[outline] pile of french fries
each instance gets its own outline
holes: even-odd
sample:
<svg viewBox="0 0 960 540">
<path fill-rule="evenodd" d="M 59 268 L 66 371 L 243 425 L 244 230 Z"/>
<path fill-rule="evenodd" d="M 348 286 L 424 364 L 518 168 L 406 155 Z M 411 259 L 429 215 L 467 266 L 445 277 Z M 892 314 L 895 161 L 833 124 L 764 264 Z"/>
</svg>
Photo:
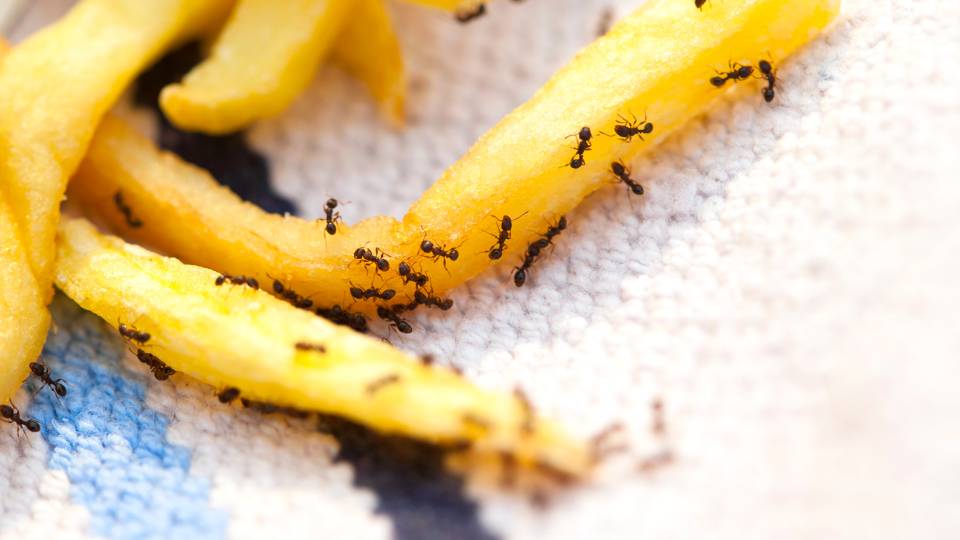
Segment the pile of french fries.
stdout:
<svg viewBox="0 0 960 540">
<path fill-rule="evenodd" d="M 327 59 L 338 63 L 364 82 L 390 123 L 403 125 L 404 74 L 400 49 L 383 0 L 81 0 L 66 16 L 7 52 L 0 61 L 0 382 L 0 401 L 12 397 L 41 351 L 51 319 L 46 307 L 55 287 L 114 327 L 133 328 L 148 339 L 131 340 L 132 347 L 218 389 L 236 389 L 247 399 L 339 415 L 383 431 L 461 447 L 480 455 L 511 456 L 511 462 L 575 478 L 584 475 L 595 461 L 591 445 L 537 414 L 522 393 L 483 391 L 452 370 L 431 364 L 275 297 L 275 281 L 285 290 L 310 291 L 312 308 L 342 303 L 351 283 L 367 275 L 354 256 L 358 246 L 372 246 L 391 256 L 391 272 L 408 260 L 429 277 L 430 293 L 440 295 L 500 261 L 487 256 L 499 216 L 533 215 L 555 220 L 572 209 L 587 195 L 612 181 L 611 163 L 636 157 L 707 109 L 723 93 L 708 82 L 716 67 L 768 55 L 780 62 L 820 32 L 838 13 L 840 0 L 724 0 L 699 11 L 692 0 L 650 0 L 577 55 L 534 96 L 489 131 L 416 202 L 401 221 L 379 216 L 326 233 L 325 222 L 264 213 L 216 183 L 207 172 L 164 152 L 109 111 L 133 78 L 163 53 L 188 40 L 211 39 L 209 55 L 180 82 L 163 89 L 159 104 L 170 121 L 181 129 L 217 134 L 239 130 L 262 118 L 281 114 Z M 594 136 L 582 166 L 572 168 L 570 137 L 587 125 L 595 133 L 613 133 L 618 117 L 645 113 L 657 129 L 644 140 Z M 515 221 L 506 253 L 515 255 L 544 232 L 541 220 Z M 456 261 L 424 256 L 420 245 L 427 237 L 436 246 L 457 246 L 461 255 Z M 60 206 L 65 194 L 73 207 L 125 239 L 105 235 L 83 218 L 61 218 Z M 415 0 L 451 11 L 477 8 L 477 1 Z M 134 228 L 115 203 L 119 192 L 140 223 Z M 261 286 L 225 284 L 220 275 L 247 276 Z M 165 257 L 128 242 L 147 244 L 165 252 Z M 397 294 L 414 295 L 413 283 Z"/>
</svg>

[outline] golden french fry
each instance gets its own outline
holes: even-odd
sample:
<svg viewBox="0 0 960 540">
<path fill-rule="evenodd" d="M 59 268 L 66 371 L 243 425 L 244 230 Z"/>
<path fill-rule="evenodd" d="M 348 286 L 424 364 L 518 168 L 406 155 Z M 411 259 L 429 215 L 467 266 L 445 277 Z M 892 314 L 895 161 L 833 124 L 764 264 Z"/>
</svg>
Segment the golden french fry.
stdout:
<svg viewBox="0 0 960 540">
<path fill-rule="evenodd" d="M 338 224 L 335 236 L 324 233 L 324 223 L 265 214 L 214 183 L 205 172 L 159 152 L 150 143 L 114 121 L 105 123 L 78 173 L 73 194 L 91 211 L 128 236 L 155 245 L 189 262 L 265 280 L 271 274 L 302 293 L 312 293 L 326 305 L 349 301 L 348 283 L 369 280 L 367 269 L 353 258 L 357 247 L 379 248 L 386 253 L 392 268 L 383 275 L 395 279 L 399 261 L 407 259 L 430 276 L 429 287 L 439 295 L 496 263 L 485 253 L 495 244 L 487 233 L 497 233 L 497 217 L 528 215 L 515 223 L 501 261 L 518 264 L 527 245 L 590 193 L 615 180 L 610 164 L 650 150 L 653 145 L 705 110 L 724 92 L 709 83 L 715 69 L 727 68 L 729 61 L 755 61 L 769 54 L 778 62 L 815 37 L 838 13 L 840 0 L 729 0 L 701 13 L 689 2 L 652 0 L 582 52 L 529 100 L 487 133 L 427 191 L 400 222 L 388 217 L 371 218 L 353 226 Z M 619 116 L 645 115 L 655 126 L 646 143 L 635 136 L 630 142 L 600 132 L 613 133 Z M 110 198 L 120 189 L 144 220 L 144 228 L 128 232 Z M 592 128 L 592 148 L 584 153 L 585 165 L 575 169 L 570 166 L 577 134 L 584 125 Z M 429 258 L 419 248 L 423 239 L 448 249 L 458 247 L 458 261 Z M 739 83 L 736 90 L 760 101 L 760 80 Z M 413 283 L 399 288 L 398 296 L 413 294 Z"/>
<path fill-rule="evenodd" d="M 371 94 L 378 103 L 384 116 L 398 127 L 404 124 L 405 79 L 403 61 L 399 42 L 383 0 L 354 0 L 351 14 L 347 19 L 333 49 L 333 60 L 365 84 Z"/>
<path fill-rule="evenodd" d="M 321 61 L 327 56 L 349 13 L 353 0 L 240 0 L 212 49 L 211 56 L 190 72 L 182 82 L 170 85 L 162 91 L 160 101 L 163 111 L 173 124 L 182 129 L 213 134 L 222 134 L 238 130 L 258 119 L 274 116 L 284 110 L 302 91 L 314 75 Z"/>
<path fill-rule="evenodd" d="M 31 265 L 41 287 L 46 290 L 50 287 L 54 247 L 53 243 L 60 204 L 67 181 L 81 159 L 100 118 L 136 74 L 172 44 L 197 34 L 219 21 L 231 4 L 230 0 L 143 0 L 135 2 L 118 2 L 114 0 L 83 0 L 59 21 L 34 35 L 9 53 L 0 67 L 0 184 L 16 217 Z"/>
<path fill-rule="evenodd" d="M 166 365 L 216 387 L 235 387 L 247 398 L 343 416 L 376 429 L 440 443 L 468 443 L 479 453 L 510 452 L 521 463 L 546 466 L 576 475 L 584 473 L 591 463 L 586 443 L 570 438 L 556 424 L 537 418 L 524 400 L 514 395 L 482 390 L 447 368 L 430 367 L 380 341 L 337 326 L 246 285 L 217 284 L 218 274 L 204 268 L 189 266 L 97 232 L 86 220 L 64 220 L 59 229 L 55 277 L 57 286 L 73 300 L 117 328 L 121 323 L 150 336 L 130 345 L 153 355 Z"/>
<path fill-rule="evenodd" d="M 13 217 L 2 193 L 0 193 L 0 289 L 0 403 L 6 403 L 17 390 L 28 374 L 28 365 L 40 355 L 49 328 L 50 318 L 41 290 L 33 274 Z"/>
</svg>

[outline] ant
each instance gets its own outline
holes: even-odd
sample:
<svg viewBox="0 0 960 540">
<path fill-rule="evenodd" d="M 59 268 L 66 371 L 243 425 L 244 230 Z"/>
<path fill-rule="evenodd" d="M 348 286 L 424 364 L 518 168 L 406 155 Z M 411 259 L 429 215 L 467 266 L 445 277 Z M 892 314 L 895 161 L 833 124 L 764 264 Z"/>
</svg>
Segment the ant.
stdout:
<svg viewBox="0 0 960 540">
<path fill-rule="evenodd" d="M 373 251 L 364 247 L 360 247 L 355 250 L 354 254 L 354 258 L 374 265 L 378 271 L 388 271 L 390 267 L 389 262 L 386 258 L 386 254 L 377 248 Z"/>
<path fill-rule="evenodd" d="M 702 10 L 702 8 L 706 3 L 709 0 L 694 0 L 695 7 L 699 10 Z"/>
<path fill-rule="evenodd" d="M 767 80 L 767 86 L 762 91 L 763 98 L 768 103 L 772 102 L 775 97 L 776 73 L 770 61 L 766 60 L 760 60 L 758 63 L 758 67 L 761 77 Z"/>
<path fill-rule="evenodd" d="M 421 287 L 425 286 L 429 279 L 424 273 L 413 272 L 411 266 L 406 262 L 401 262 L 398 266 L 397 272 L 401 277 L 405 285 L 413 281 L 416 287 Z"/>
<path fill-rule="evenodd" d="M 460 10 L 455 13 L 455 18 L 460 24 L 466 23 L 478 18 L 486 13 L 486 4 L 480 4 L 473 10 Z"/>
<path fill-rule="evenodd" d="M 409 322 L 401 318 L 398 314 L 383 306 L 377 306 L 377 313 L 379 318 L 390 323 L 392 327 L 396 328 L 400 332 L 406 334 L 412 333 L 413 330 Z"/>
<path fill-rule="evenodd" d="M 431 354 L 424 354 L 419 357 L 421 365 L 428 367 L 435 365 L 435 357 Z"/>
<path fill-rule="evenodd" d="M 366 386 L 366 392 L 371 395 L 376 393 L 386 386 L 397 383 L 401 380 L 400 376 L 396 374 L 390 374 L 373 381 Z"/>
<path fill-rule="evenodd" d="M 630 177 L 630 172 L 621 161 L 611 163 L 611 170 L 616 177 L 623 183 L 628 186 L 632 193 L 639 195 L 643 195 L 644 191 L 643 187 L 637 182 Z"/>
<path fill-rule="evenodd" d="M 335 235 L 337 230 L 336 223 L 342 221 L 339 212 L 334 211 L 338 205 L 338 201 L 334 198 L 331 198 L 326 201 L 324 208 L 325 218 L 326 223 L 325 230 L 328 235 Z"/>
<path fill-rule="evenodd" d="M 444 268 L 446 268 L 445 264 L 447 259 L 451 261 L 458 261 L 459 255 L 457 248 L 453 248 L 448 250 L 443 245 L 435 245 L 430 240 L 424 239 L 421 243 L 420 248 L 422 252 L 432 255 L 434 261 L 441 259 L 443 259 Z"/>
<path fill-rule="evenodd" d="M 423 305 L 429 307 L 436 307 L 443 311 L 447 311 L 453 307 L 454 301 L 447 297 L 446 299 L 427 294 L 417 289 L 414 294 L 414 306 L 419 305 Z"/>
<path fill-rule="evenodd" d="M 222 274 L 216 278 L 215 283 L 216 286 L 222 286 L 223 284 L 228 282 L 235 285 L 246 285 L 256 290 L 259 290 L 259 284 L 257 280 L 251 277 L 240 275 Z"/>
<path fill-rule="evenodd" d="M 654 128 L 653 124 L 647 121 L 646 114 L 641 122 L 637 120 L 635 116 L 629 122 L 623 115 L 618 115 L 618 121 L 614 128 L 615 134 L 626 142 L 630 142 L 633 137 L 637 137 L 643 142 L 643 135 L 652 133 Z"/>
<path fill-rule="evenodd" d="M 567 221 L 565 216 L 561 216 L 556 225 L 549 226 L 543 237 L 531 243 L 528 247 L 523 260 L 521 266 L 514 268 L 514 280 L 515 286 L 520 287 L 524 285 L 527 276 L 527 272 L 539 256 L 542 250 L 552 244 L 553 239 L 566 229 L 567 225 Z"/>
<path fill-rule="evenodd" d="M 725 85 L 727 81 L 739 81 L 747 79 L 753 74 L 754 68 L 748 65 L 745 66 L 738 63 L 731 62 L 729 65 L 730 71 L 726 72 L 716 72 L 719 74 L 710 79 L 710 83 L 715 87 L 719 88 Z"/>
<path fill-rule="evenodd" d="M 372 287 L 365 289 L 351 285 L 350 292 L 352 297 L 357 300 L 381 299 L 387 301 L 391 300 L 395 295 L 395 289 L 386 289 L 382 290 Z"/>
<path fill-rule="evenodd" d="M 273 279 L 273 291 L 289 303 L 297 308 L 308 309 L 313 306 L 313 301 L 308 298 L 302 296 L 292 289 L 286 288 L 280 280 Z"/>
<path fill-rule="evenodd" d="M 297 342 L 295 345 L 295 349 L 298 351 L 305 351 L 322 353 L 326 353 L 326 349 L 325 345 L 306 342 Z"/>
<path fill-rule="evenodd" d="M 234 387 L 226 387 L 221 391 L 217 394 L 218 400 L 222 403 L 227 404 L 235 400 L 240 394 L 240 390 Z"/>
<path fill-rule="evenodd" d="M 174 369 L 168 366 L 156 356 L 141 349 L 137 349 L 136 355 L 139 361 L 146 364 L 154 376 L 158 381 L 164 381 L 177 372 Z"/>
<path fill-rule="evenodd" d="M 533 432 L 535 410 L 529 398 L 523 390 L 519 386 L 514 388 L 514 395 L 520 403 L 524 417 L 521 426 L 521 431 L 526 434 L 529 434 Z"/>
<path fill-rule="evenodd" d="M 494 216 L 498 223 L 498 235 L 493 235 L 497 243 L 488 250 L 488 257 L 492 260 L 497 260 L 501 258 L 506 246 L 506 241 L 512 238 L 512 218 L 508 215 L 504 215 L 499 219 Z M 527 213 L 525 212 L 515 219 L 518 219 Z"/>
<path fill-rule="evenodd" d="M 122 323 L 118 325 L 118 330 L 121 335 L 126 338 L 141 344 L 145 344 L 152 336 L 148 333 L 139 331 L 133 327 Z"/>
<path fill-rule="evenodd" d="M 584 153 L 592 148 L 591 143 L 592 133 L 590 128 L 584 125 L 576 135 L 571 135 L 577 137 L 578 143 L 575 154 L 570 160 L 569 165 L 572 169 L 577 169 L 585 165 Z"/>
<path fill-rule="evenodd" d="M 33 375 L 41 380 L 43 386 L 48 386 L 60 397 L 66 397 L 67 391 L 62 379 L 52 379 L 51 372 L 47 366 L 40 362 L 30 362 L 29 367 Z"/>
<path fill-rule="evenodd" d="M 118 190 L 113 197 L 114 204 L 123 215 L 128 226 L 135 229 L 143 226 L 143 221 L 133 216 L 133 212 L 129 205 L 127 205 L 123 198 L 122 190 Z"/>
<path fill-rule="evenodd" d="M 364 315 L 347 311 L 339 305 L 335 305 L 330 308 L 318 308 L 314 311 L 317 315 L 339 325 L 347 326 L 360 333 L 366 333 L 368 330 L 367 320 Z"/>
<path fill-rule="evenodd" d="M 25 429 L 30 432 L 34 433 L 39 432 L 41 427 L 38 421 L 34 419 L 24 419 L 20 414 L 18 408 L 11 403 L 0 405 L 0 417 L 8 423 L 16 423 L 18 431 Z"/>
</svg>

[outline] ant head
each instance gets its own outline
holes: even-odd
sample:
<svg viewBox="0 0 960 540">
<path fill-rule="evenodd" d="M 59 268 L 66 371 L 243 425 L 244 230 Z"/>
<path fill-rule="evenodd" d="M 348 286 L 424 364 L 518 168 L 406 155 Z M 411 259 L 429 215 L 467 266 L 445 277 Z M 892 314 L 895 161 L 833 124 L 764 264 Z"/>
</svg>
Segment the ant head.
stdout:
<svg viewBox="0 0 960 540">
<path fill-rule="evenodd" d="M 411 325 L 407 321 L 403 320 L 399 320 L 396 324 L 396 327 L 399 332 L 406 334 L 410 334 L 413 330 Z"/>
<path fill-rule="evenodd" d="M 400 276 L 408 276 L 411 271 L 410 265 L 404 261 L 399 263 L 397 271 Z"/>
<path fill-rule="evenodd" d="M 751 66 L 740 66 L 737 70 L 737 76 L 740 78 L 746 78 L 750 76 L 753 72 L 754 68 Z"/>
<path fill-rule="evenodd" d="M 624 164 L 621 161 L 611 162 L 611 169 L 613 173 L 617 176 L 621 176 L 626 173 L 626 169 Z"/>
<path fill-rule="evenodd" d="M 710 83 L 714 86 L 719 88 L 723 86 L 726 82 L 725 78 L 721 76 L 715 76 L 710 79 Z"/>
<path fill-rule="evenodd" d="M 434 244 L 429 240 L 425 239 L 421 242 L 420 247 L 421 251 L 428 253 L 432 252 L 434 248 Z"/>
<path fill-rule="evenodd" d="M 772 71 L 772 66 L 770 62 L 766 60 L 759 60 L 758 65 L 759 71 L 764 74 L 770 74 Z"/>
<path fill-rule="evenodd" d="M 2 404 L 0 407 L 0 416 L 8 420 L 12 419 L 15 415 L 16 407 L 12 405 Z"/>
<path fill-rule="evenodd" d="M 649 122 L 647 122 L 644 126 L 642 131 L 644 132 L 642 133 L 648 134 L 652 132 L 654 128 L 653 124 Z"/>
<path fill-rule="evenodd" d="M 561 216 L 558 222 L 556 227 L 560 230 L 565 230 L 567 226 L 567 221 L 565 216 Z"/>
<path fill-rule="evenodd" d="M 392 299 L 395 295 L 395 290 L 393 289 L 386 289 L 381 292 L 381 298 L 386 301 L 388 301 Z"/>
<path fill-rule="evenodd" d="M 592 134 L 591 129 L 587 126 L 583 126 L 578 133 L 578 138 L 582 141 L 588 141 L 592 138 Z"/>
<path fill-rule="evenodd" d="M 448 256 L 447 258 L 452 261 L 457 261 L 459 257 L 459 254 L 457 248 L 452 249 L 448 251 Z"/>
<path fill-rule="evenodd" d="M 333 198 L 329 198 L 326 202 L 325 204 L 325 208 L 333 209 L 337 207 L 338 203 L 337 199 Z"/>
<path fill-rule="evenodd" d="M 383 306 L 378 306 L 377 309 L 377 314 L 379 318 L 384 319 L 389 319 L 391 314 L 387 308 Z"/>
<path fill-rule="evenodd" d="M 366 253 L 367 251 L 365 247 L 360 247 L 356 248 L 353 255 L 355 259 L 362 259 Z"/>
<path fill-rule="evenodd" d="M 378 270 L 383 271 L 388 271 L 390 266 L 389 261 L 384 258 L 379 258 L 376 263 Z"/>
<path fill-rule="evenodd" d="M 31 432 L 35 433 L 40 431 L 41 427 L 38 421 L 34 419 L 29 419 L 25 424 L 26 429 Z"/>
<path fill-rule="evenodd" d="M 508 231 L 512 229 L 512 218 L 508 215 L 504 215 L 500 221 L 500 223 L 502 230 Z"/>
<path fill-rule="evenodd" d="M 448 298 L 441 301 L 438 307 L 442 310 L 444 311 L 448 310 L 452 308 L 454 303 L 452 299 Z"/>
<path fill-rule="evenodd" d="M 28 365 L 31 371 L 35 376 L 42 376 L 45 372 L 45 366 L 38 362 L 32 362 Z"/>
</svg>

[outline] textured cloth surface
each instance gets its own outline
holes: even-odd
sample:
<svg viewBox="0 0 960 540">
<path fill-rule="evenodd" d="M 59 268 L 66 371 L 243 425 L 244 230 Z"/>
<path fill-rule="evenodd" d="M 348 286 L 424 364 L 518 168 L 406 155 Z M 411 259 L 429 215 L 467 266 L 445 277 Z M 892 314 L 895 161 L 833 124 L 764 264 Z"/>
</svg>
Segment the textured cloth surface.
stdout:
<svg viewBox="0 0 960 540">
<path fill-rule="evenodd" d="M 599 191 L 568 216 L 570 227 L 522 290 L 511 285 L 508 263 L 456 290 L 454 311 L 414 316 L 418 332 L 392 340 L 402 347 L 452 360 L 480 384 L 505 389 L 520 383 L 541 411 L 560 417 L 584 437 L 615 421 L 624 423 L 631 450 L 611 458 L 588 484 L 565 491 L 544 510 L 499 489 L 439 477 L 444 486 L 386 470 L 373 445 L 319 433 L 312 422 L 224 407 L 213 398 L 213 389 L 177 375 L 165 384 L 154 381 L 104 325 L 61 297 L 53 304 L 56 323 L 44 360 L 70 384 L 64 400 L 24 389 L 16 403 L 45 426 L 40 436 L 19 438 L 11 425 L 0 424 L 0 539 L 97 537 L 484 538 L 955 538 L 960 536 L 960 320 L 960 191 L 952 132 L 959 123 L 960 3 L 949 0 L 844 0 L 843 16 L 827 34 L 780 66 L 781 87 L 772 106 L 757 96 L 723 103 L 632 166 L 647 194 L 630 198 L 620 185 Z M 476 138 L 529 96 L 595 34 L 604 9 L 637 3 L 608 0 L 529 0 L 524 4 L 496 3 L 487 16 L 464 27 L 413 5 L 392 4 L 410 74 L 409 129 L 391 132 L 357 83 L 334 68 L 324 68 L 306 94 L 282 117 L 257 125 L 248 138 L 270 161 L 274 186 L 307 216 L 318 216 L 328 195 L 351 201 L 342 211 L 349 222 L 382 212 L 399 216 Z M 15 41 L 63 12 L 67 3 L 43 0 L 26 13 L 14 34 Z M 664 402 L 666 437 L 651 434 L 651 401 Z M 648 472 L 637 464 L 667 447 L 674 462 Z M 127 107 L 149 130 L 153 116 Z M 712 0 L 705 9 L 721 9 L 724 0 Z"/>
</svg>

